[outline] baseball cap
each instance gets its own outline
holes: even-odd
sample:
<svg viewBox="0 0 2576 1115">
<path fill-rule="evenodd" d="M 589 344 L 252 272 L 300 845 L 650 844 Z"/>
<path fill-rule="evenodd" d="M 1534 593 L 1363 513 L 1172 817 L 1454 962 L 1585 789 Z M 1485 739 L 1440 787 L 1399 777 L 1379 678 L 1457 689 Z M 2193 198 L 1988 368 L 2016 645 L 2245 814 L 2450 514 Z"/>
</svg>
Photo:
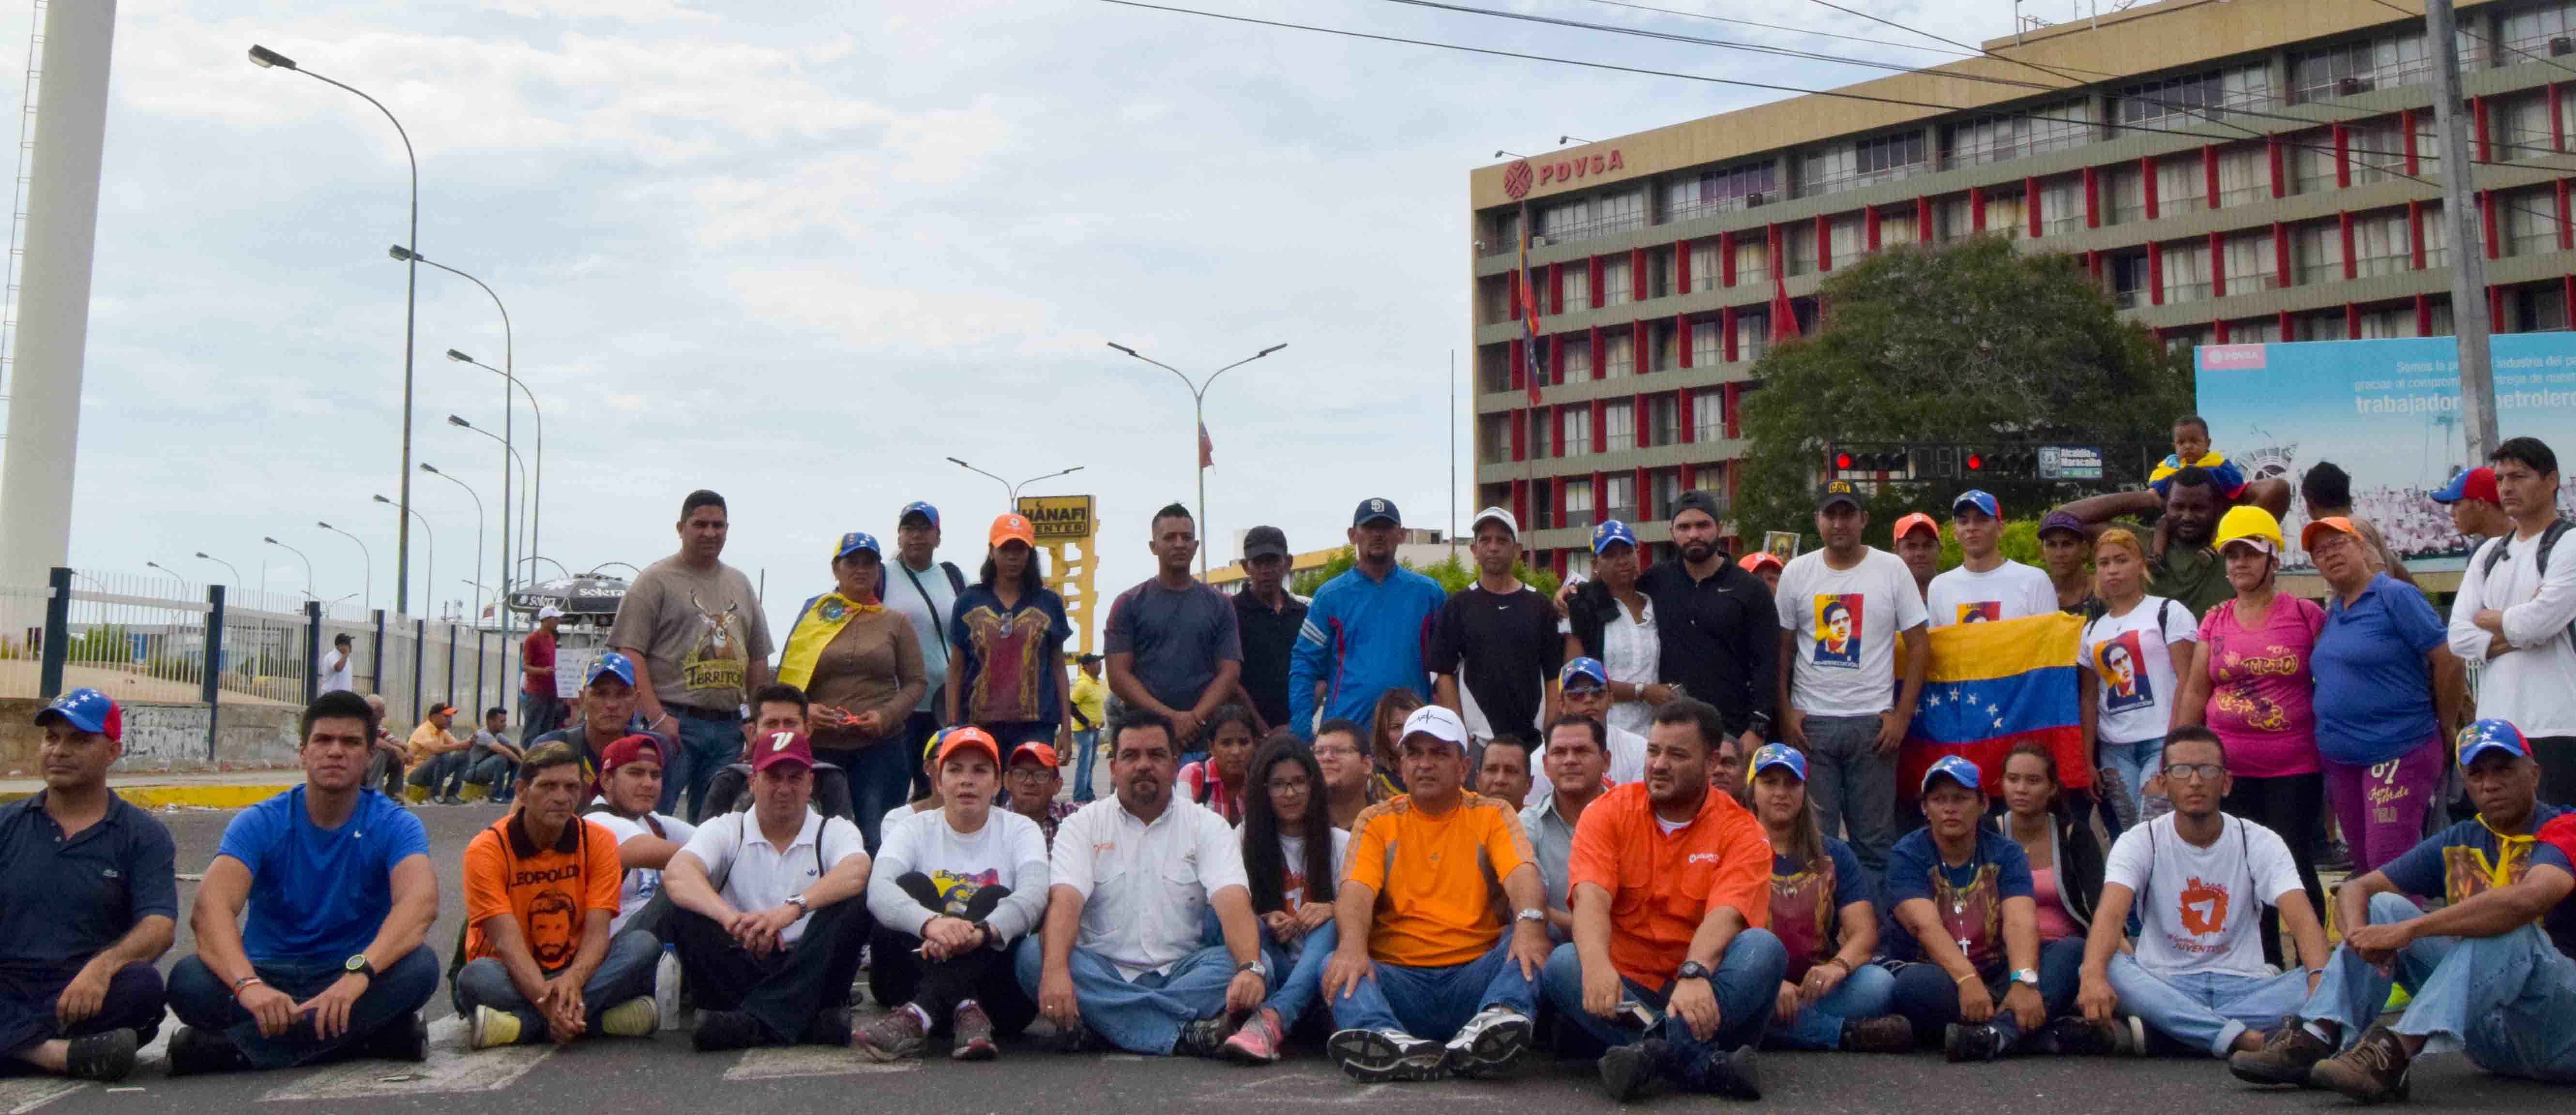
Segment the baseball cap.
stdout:
<svg viewBox="0 0 2576 1115">
<path fill-rule="evenodd" d="M 784 763 L 797 763 L 811 770 L 814 761 L 809 739 L 804 733 L 775 732 L 753 743 L 755 755 L 752 765 L 756 773 Z"/>
<path fill-rule="evenodd" d="M 1352 526 L 1362 526 L 1379 519 L 1385 519 L 1401 527 L 1401 513 L 1393 502 L 1382 498 L 1373 497 L 1361 501 L 1355 510 L 1352 522 Z"/>
<path fill-rule="evenodd" d="M 1021 759 L 1032 758 L 1050 769 L 1058 769 L 1059 760 L 1052 746 L 1048 744 L 1032 742 L 1022 744 L 1012 756 L 1012 765 L 1016 766 Z"/>
<path fill-rule="evenodd" d="M 2044 516 L 2036 532 L 2038 536 L 2043 537 L 2054 531 L 2073 533 L 2080 539 L 2086 536 L 2087 532 L 2084 522 L 2071 514 L 2062 510 L 2054 510 Z"/>
<path fill-rule="evenodd" d="M 584 684 L 585 688 L 595 683 L 604 675 L 614 675 L 631 687 L 635 684 L 636 674 L 632 661 L 623 653 L 611 651 L 600 656 L 590 667 L 586 673 Z"/>
<path fill-rule="evenodd" d="M 434 702 L 424 712 L 424 716 L 438 715 L 443 713 L 452 716 L 458 711 L 455 705 L 445 702 Z"/>
<path fill-rule="evenodd" d="M 604 781 L 616 770 L 624 765 L 641 760 L 648 760 L 660 765 L 663 761 L 662 749 L 658 738 L 648 734 L 639 733 L 621 737 L 613 742 L 601 754 L 599 776 Z"/>
<path fill-rule="evenodd" d="M 1077 659 L 1078 663 L 1087 663 L 1101 661 L 1105 658 L 1102 654 L 1095 652 L 1081 654 Z"/>
<path fill-rule="evenodd" d="M 2490 718 L 2476 721 L 2460 732 L 2457 745 L 2457 761 L 2464 770 L 2480 755 L 2490 751 L 2502 751 L 2514 756 L 2530 757 L 2531 753 L 2526 739 L 2514 725 L 2502 719 Z"/>
<path fill-rule="evenodd" d="M 2268 511 L 2249 505 L 2232 508 L 2222 517 L 2216 534 L 2217 548 L 2223 552 L 2229 545 L 2240 543 L 2250 546 L 2267 555 L 2277 554 L 2286 548 L 2278 522 Z"/>
<path fill-rule="evenodd" d="M 1763 550 L 1756 550 L 1745 555 L 1738 563 L 1739 567 L 1748 572 L 1758 572 L 1764 564 L 1776 568 L 1784 568 L 1783 564 L 1777 556 Z"/>
<path fill-rule="evenodd" d="M 95 688 L 81 687 L 67 691 L 36 713 L 33 719 L 34 724 L 41 727 L 53 719 L 59 718 L 80 732 L 103 735 L 113 740 L 121 740 L 122 726 L 121 709 L 114 700 Z"/>
<path fill-rule="evenodd" d="M 2360 532 L 2349 518 L 2341 516 L 2332 516 L 2314 520 L 2304 526 L 2300 535 L 2302 549 L 2313 551 L 2320 535 L 2328 533 L 2339 533 L 2359 538 Z"/>
<path fill-rule="evenodd" d="M 1242 557 L 1247 560 L 1276 556 L 1287 557 L 1290 553 L 1283 531 L 1275 526 L 1262 525 L 1251 528 L 1244 535 Z"/>
<path fill-rule="evenodd" d="M 541 622 L 547 619 L 562 618 L 565 614 L 561 608 L 551 605 L 547 605 L 539 609 L 536 618 Z"/>
<path fill-rule="evenodd" d="M 1940 529 L 1937 521 L 1927 514 L 1915 511 L 1899 518 L 1894 525 L 1891 539 L 1902 539 L 1915 530 L 1920 529 L 1929 531 L 1937 541 L 1940 535 Z"/>
<path fill-rule="evenodd" d="M 917 515 L 925 518 L 930 526 L 936 527 L 940 525 L 940 514 L 934 506 L 926 502 L 916 501 L 905 506 L 899 514 L 898 519 L 899 524 Z"/>
<path fill-rule="evenodd" d="M 1000 764 L 1000 748 L 996 741 L 982 729 L 971 725 L 954 728 L 945 733 L 938 747 L 936 760 L 942 764 L 952 755 L 962 750 L 977 749 L 984 751 L 989 759 L 996 764 Z"/>
<path fill-rule="evenodd" d="M 1623 522 L 1612 518 L 1597 524 L 1592 532 L 1591 549 L 1597 556 L 1611 544 L 1625 543 L 1633 547 L 1638 543 L 1633 531 Z"/>
<path fill-rule="evenodd" d="M 1406 718 L 1398 740 L 1417 734 L 1427 734 L 1461 748 L 1465 746 L 1466 734 L 1464 726 L 1457 714 L 1440 705 L 1427 705 L 1414 711 Z"/>
<path fill-rule="evenodd" d="M 1509 533 L 1516 539 L 1520 532 L 1519 524 L 1510 511 L 1498 506 L 1489 506 L 1476 513 L 1470 525 L 1471 536 L 1485 521 L 1498 521 L 1504 525 Z"/>
<path fill-rule="evenodd" d="M 2460 472 L 2444 487 L 2430 496 L 2431 501 L 2445 505 L 2454 504 L 2463 499 L 2475 499 L 2500 505 L 2500 498 L 2492 468 L 2482 466 Z"/>
<path fill-rule="evenodd" d="M 1780 743 L 1769 743 L 1756 750 L 1750 762 L 1750 770 L 1757 775 L 1767 769 L 1783 769 L 1792 773 L 1803 782 L 1808 778 L 1808 765 L 1805 756 L 1796 749 Z"/>
<path fill-rule="evenodd" d="M 997 548 L 1008 541 L 1017 541 L 1034 548 L 1035 539 L 1033 526 L 1025 517 L 1015 513 L 1005 513 L 994 518 L 988 536 L 988 544 Z"/>
<path fill-rule="evenodd" d="M 1858 508 L 1865 506 L 1855 487 L 1850 481 L 1837 479 L 1828 482 L 1821 487 L 1817 495 L 1816 510 L 1822 511 L 1838 504 L 1845 504 Z"/>
<path fill-rule="evenodd" d="M 1934 779 L 1947 777 L 1966 789 L 1982 792 L 1980 775 L 1977 767 L 1971 762 L 1957 755 L 1946 755 L 1934 762 L 1925 773 L 1921 783 L 1921 791 L 1927 795 Z"/>
<path fill-rule="evenodd" d="M 1726 518 L 1716 496 L 1706 490 L 1692 489 L 1680 493 L 1673 502 L 1667 519 L 1677 519 L 1684 511 L 1697 510 L 1722 523 Z"/>
<path fill-rule="evenodd" d="M 1579 656 L 1566 662 L 1560 672 L 1560 686 L 1568 686 L 1577 678 L 1588 678 L 1596 687 L 1608 685 L 1606 670 L 1601 660 L 1586 656 Z"/>
<path fill-rule="evenodd" d="M 848 557 L 855 552 L 863 550 L 882 559 L 882 550 L 878 541 L 874 536 L 864 532 L 849 532 L 840 536 L 834 551 L 834 560 Z"/>
<path fill-rule="evenodd" d="M 1990 493 L 1977 489 L 1970 489 L 1959 494 L 1952 500 L 1951 507 L 1954 517 L 1961 508 L 1973 506 L 1991 518 L 2001 518 L 1999 501 Z"/>
<path fill-rule="evenodd" d="M 954 728 L 942 727 L 933 731 L 926 740 L 922 755 L 924 762 L 928 763 L 934 759 L 946 737 Z"/>
</svg>

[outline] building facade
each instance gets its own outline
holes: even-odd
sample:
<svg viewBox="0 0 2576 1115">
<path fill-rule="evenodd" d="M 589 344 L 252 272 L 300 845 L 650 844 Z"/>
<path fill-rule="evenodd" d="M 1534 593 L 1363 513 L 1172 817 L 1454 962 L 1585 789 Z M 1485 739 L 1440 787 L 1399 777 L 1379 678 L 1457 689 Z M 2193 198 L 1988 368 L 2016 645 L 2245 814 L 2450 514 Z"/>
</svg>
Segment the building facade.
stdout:
<svg viewBox="0 0 2576 1115">
<path fill-rule="evenodd" d="M 1537 562 L 1582 573 L 1592 523 L 1623 518 L 1658 554 L 1668 549 L 1663 517 L 1682 490 L 1706 489 L 1731 506 L 1750 371 L 1772 340 L 1775 297 L 1784 294 L 1804 333 L 1815 328 L 1814 292 L 1824 275 L 1882 249 L 1989 235 L 2079 257 L 2123 313 L 2174 345 L 2437 335 L 2450 332 L 2448 251 L 2424 20 L 2367 0 L 2167 0 L 1984 44 L 1987 56 L 1764 105 L 1472 171 L 1476 503 L 1513 507 Z M 2563 329 L 2576 318 L 2576 246 L 2570 225 L 2571 130 L 2576 130 L 2576 0 L 2500 0 L 2459 5 L 2459 50 L 2469 104 L 2480 239 L 2496 331 Z M 1518 255 L 1526 213 L 1541 379 L 1533 406 Z"/>
</svg>

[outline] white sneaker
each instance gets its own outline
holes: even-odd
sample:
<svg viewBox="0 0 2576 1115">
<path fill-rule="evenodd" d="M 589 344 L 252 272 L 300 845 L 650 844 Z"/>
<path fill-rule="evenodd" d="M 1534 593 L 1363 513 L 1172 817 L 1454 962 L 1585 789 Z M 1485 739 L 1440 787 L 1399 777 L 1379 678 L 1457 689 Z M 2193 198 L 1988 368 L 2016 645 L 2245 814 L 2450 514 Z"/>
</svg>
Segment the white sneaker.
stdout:
<svg viewBox="0 0 2576 1115">
<path fill-rule="evenodd" d="M 1470 1020 L 1445 1047 L 1446 1062 L 1451 1074 L 1471 1077 L 1488 1075 L 1506 1070 L 1518 1062 L 1530 1047 L 1534 1031 L 1532 1019 L 1516 1010 L 1501 1006 L 1489 1006 Z"/>
</svg>

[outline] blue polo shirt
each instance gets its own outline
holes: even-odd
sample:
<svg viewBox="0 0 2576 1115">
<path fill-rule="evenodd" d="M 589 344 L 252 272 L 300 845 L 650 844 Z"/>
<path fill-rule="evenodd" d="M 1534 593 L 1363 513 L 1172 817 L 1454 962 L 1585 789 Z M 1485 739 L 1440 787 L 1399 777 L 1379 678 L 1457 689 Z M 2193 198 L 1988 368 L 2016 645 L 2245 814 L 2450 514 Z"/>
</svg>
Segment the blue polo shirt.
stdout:
<svg viewBox="0 0 2576 1115">
<path fill-rule="evenodd" d="M 2315 688 L 2316 741 L 2326 760 L 2349 766 L 2383 763 L 2415 750 L 2439 734 L 2426 654 L 2446 642 L 2446 625 L 2417 588 L 2384 574 L 2375 575 L 2349 606 L 2338 598 L 2329 600 L 2324 625 L 2316 639 L 2311 659 Z"/>
<path fill-rule="evenodd" d="M 173 841 L 164 825 L 147 813 L 112 795 L 103 819 L 68 837 L 44 809 L 45 792 L 0 807 L 0 968 L 74 969 L 128 934 L 143 917 L 154 915 L 177 918 Z"/>
<path fill-rule="evenodd" d="M 240 861 L 253 875 L 242 932 L 244 949 L 252 962 L 339 962 L 364 951 L 391 910 L 390 871 L 411 855 L 428 854 L 424 825 L 408 810 L 374 789 L 362 790 L 352 815 L 334 830 L 315 826 L 306 807 L 306 787 L 299 786 L 241 812 L 227 826 L 216 855 Z"/>
</svg>

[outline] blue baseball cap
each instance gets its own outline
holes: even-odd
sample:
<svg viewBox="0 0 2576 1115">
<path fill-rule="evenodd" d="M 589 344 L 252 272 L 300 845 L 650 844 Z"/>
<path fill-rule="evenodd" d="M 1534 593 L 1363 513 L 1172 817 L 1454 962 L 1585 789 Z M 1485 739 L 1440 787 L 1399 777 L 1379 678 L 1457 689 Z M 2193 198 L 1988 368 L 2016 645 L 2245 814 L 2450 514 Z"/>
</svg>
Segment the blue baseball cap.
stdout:
<svg viewBox="0 0 2576 1115">
<path fill-rule="evenodd" d="M 1384 519 L 1398 526 L 1402 526 L 1400 512 L 1392 501 L 1373 497 L 1361 501 L 1355 510 L 1351 525 L 1355 527 L 1365 525 L 1380 519 Z"/>
<path fill-rule="evenodd" d="M 1992 494 L 1982 490 L 1970 489 L 1955 496 L 1950 507 L 1954 514 L 1962 508 L 1973 506 L 1992 518 L 2001 518 L 1999 502 Z"/>
<path fill-rule="evenodd" d="M 1971 762 L 1957 755 L 1947 755 L 1934 762 L 1926 772 L 1921 782 L 1921 792 L 1927 795 L 1934 779 L 1948 777 L 1964 788 L 1982 793 L 1981 778 L 1978 768 Z"/>
<path fill-rule="evenodd" d="M 585 677 L 584 687 L 594 684 L 604 675 L 614 675 L 631 687 L 636 683 L 636 674 L 633 662 L 623 653 L 612 651 L 604 654 L 591 665 Z"/>
<path fill-rule="evenodd" d="M 2437 504 L 2452 505 L 2464 499 L 2476 499 L 2500 505 L 2500 497 L 2492 469 L 2482 466 L 2457 473 L 2441 490 L 2431 494 L 2429 498 Z"/>
<path fill-rule="evenodd" d="M 121 708 L 110 698 L 96 688 L 82 687 L 65 692 L 34 715 L 33 722 L 39 727 L 54 719 L 60 719 L 82 733 L 103 735 L 113 740 L 121 740 L 122 726 Z"/>
<path fill-rule="evenodd" d="M 898 524 L 916 515 L 923 516 L 931 527 L 940 526 L 940 514 L 933 505 L 922 501 L 916 501 L 904 506 L 898 517 Z"/>
<path fill-rule="evenodd" d="M 863 532 L 849 532 L 841 536 L 836 546 L 834 554 L 835 560 L 847 557 L 854 552 L 864 550 L 882 559 L 882 551 L 876 537 Z"/>
<path fill-rule="evenodd" d="M 1605 666 L 1597 659 L 1579 655 L 1565 663 L 1560 672 L 1560 686 L 1569 685 L 1576 677 L 1589 678 L 1595 686 L 1606 686 L 1608 682 Z"/>
<path fill-rule="evenodd" d="M 2465 770 L 2480 755 L 2490 751 L 2502 751 L 2514 756 L 2531 758 L 2529 745 L 2523 734 L 2511 723 L 2502 719 L 2490 718 L 2476 721 L 2462 731 L 2458 737 L 2457 762 Z"/>
<path fill-rule="evenodd" d="M 1592 551 L 1597 555 L 1613 543 L 1625 543 L 1633 547 L 1638 543 L 1632 530 L 1621 520 L 1611 519 L 1597 524 L 1592 533 L 1591 542 Z"/>
<path fill-rule="evenodd" d="M 1784 769 L 1792 773 L 1802 782 L 1808 778 L 1808 763 L 1803 753 L 1785 744 L 1771 743 L 1757 749 L 1751 759 L 1750 770 L 1755 776 L 1767 769 Z"/>
</svg>

